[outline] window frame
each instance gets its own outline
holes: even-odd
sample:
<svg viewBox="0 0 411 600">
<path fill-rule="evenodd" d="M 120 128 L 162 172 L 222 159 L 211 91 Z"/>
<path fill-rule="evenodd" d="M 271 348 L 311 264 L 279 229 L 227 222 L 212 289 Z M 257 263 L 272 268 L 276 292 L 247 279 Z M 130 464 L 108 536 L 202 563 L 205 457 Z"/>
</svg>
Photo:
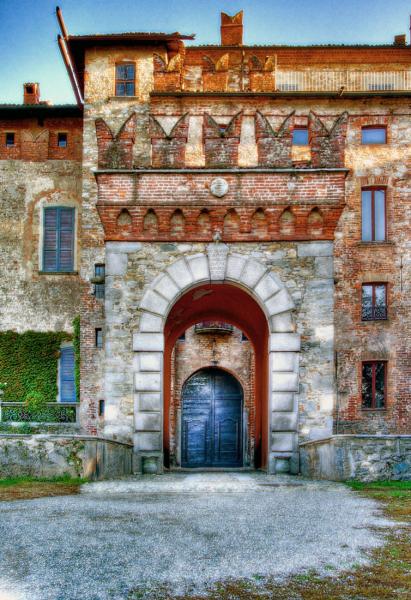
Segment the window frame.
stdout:
<svg viewBox="0 0 411 600">
<path fill-rule="evenodd" d="M 62 148 L 64 149 L 68 147 L 68 132 L 63 131 L 59 131 L 58 133 L 57 131 L 57 146 L 58 148 Z M 65 136 L 65 145 L 60 145 L 60 136 Z"/>
<path fill-rule="evenodd" d="M 292 146 L 301 147 L 306 147 L 310 145 L 310 131 L 308 126 L 294 126 L 292 130 L 292 137 L 291 144 Z M 300 131 L 302 130 L 307 131 L 307 144 L 298 144 L 294 143 L 294 132 L 296 131 Z"/>
<path fill-rule="evenodd" d="M 98 349 L 103 349 L 104 345 L 103 329 L 100 326 L 99 328 L 95 328 L 95 348 Z"/>
<path fill-rule="evenodd" d="M 387 242 L 387 186 L 365 186 L 361 188 L 361 241 L 364 243 L 382 243 Z M 375 193 L 377 191 L 384 191 L 384 240 L 375 240 Z M 363 192 L 371 192 L 371 240 L 363 240 L 363 221 L 364 217 L 363 210 Z"/>
<path fill-rule="evenodd" d="M 361 409 L 365 411 L 383 411 L 387 409 L 387 402 L 388 372 L 388 360 L 365 360 L 361 362 L 360 381 L 360 387 L 361 393 L 360 397 L 361 401 Z M 365 364 L 370 364 L 373 366 L 372 371 L 372 391 L 371 406 L 364 406 L 362 386 L 363 386 L 363 368 Z M 375 404 L 376 378 L 376 364 L 383 364 L 384 368 L 384 389 L 383 406 L 378 408 Z"/>
<path fill-rule="evenodd" d="M 63 206 L 60 205 L 56 206 L 43 206 L 42 211 L 41 244 L 42 242 L 41 257 L 41 273 L 52 273 L 66 274 L 75 273 L 76 263 L 76 250 L 77 228 L 77 209 L 73 206 Z M 45 257 L 46 250 L 45 244 L 46 224 L 46 211 L 50 209 L 58 210 L 58 214 L 61 214 L 61 210 L 69 210 L 73 211 L 73 224 L 71 246 L 72 256 L 71 269 L 62 270 L 59 268 L 60 264 L 60 259 L 59 255 L 60 249 L 60 236 L 57 234 L 56 261 L 56 270 L 46 270 L 46 255 Z M 56 231 L 58 231 L 58 227 L 56 227 Z"/>
<path fill-rule="evenodd" d="M 78 403 L 76 386 L 75 375 L 75 363 L 76 359 L 73 344 L 66 343 L 60 347 L 60 354 L 58 364 L 58 391 L 57 402 L 65 404 L 74 404 Z M 72 349 L 74 359 L 73 364 L 73 371 L 72 375 L 73 387 L 73 394 L 71 400 L 63 399 L 62 393 L 63 383 L 63 371 L 61 361 L 62 363 L 62 356 L 63 352 L 69 350 L 67 349 Z"/>
<path fill-rule="evenodd" d="M 116 97 L 135 97 L 136 93 L 136 63 L 132 61 L 127 61 L 123 62 L 119 62 L 115 64 L 115 74 L 114 95 Z M 118 67 L 126 67 L 128 66 L 133 66 L 134 75 L 133 79 L 122 79 L 118 77 Z M 125 88 L 125 93 L 127 90 L 127 84 L 133 82 L 133 94 L 130 95 L 126 93 L 120 94 L 117 93 L 117 86 L 120 82 L 120 84 L 124 84 Z"/>
<path fill-rule="evenodd" d="M 94 283 L 94 287 L 93 294 L 97 300 L 105 300 L 105 281 L 102 283 Z M 105 263 L 94 263 L 94 277 L 105 277 Z M 103 273 L 98 274 L 97 270 L 102 270 Z"/>
<path fill-rule="evenodd" d="M 378 321 L 384 321 L 388 320 L 388 286 L 387 282 L 371 281 L 373 282 L 363 282 L 361 285 L 361 319 L 363 322 Z M 385 288 L 385 317 L 378 317 L 376 318 L 374 313 L 376 305 L 375 304 L 375 290 L 376 286 L 380 286 Z M 363 288 L 366 286 L 372 286 L 372 318 L 364 318 L 363 309 Z"/>
<path fill-rule="evenodd" d="M 387 143 L 387 126 L 385 125 L 374 125 L 370 125 L 362 126 L 361 129 L 361 145 L 370 146 L 385 146 Z M 383 130 L 385 134 L 385 141 L 383 142 L 364 142 L 363 139 L 363 131 L 367 130 L 371 130 L 369 129 L 374 129 Z"/>
<path fill-rule="evenodd" d="M 12 131 L 6 131 L 5 134 L 4 142 L 6 149 L 16 148 L 16 132 Z M 13 136 L 13 143 L 11 144 L 8 143 L 7 139 L 9 135 Z"/>
</svg>

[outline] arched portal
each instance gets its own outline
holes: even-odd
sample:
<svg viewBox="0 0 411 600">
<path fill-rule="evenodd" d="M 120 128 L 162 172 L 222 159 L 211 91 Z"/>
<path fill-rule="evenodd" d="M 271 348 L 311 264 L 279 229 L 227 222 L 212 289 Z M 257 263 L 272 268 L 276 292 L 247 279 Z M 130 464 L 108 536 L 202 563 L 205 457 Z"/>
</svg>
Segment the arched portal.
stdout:
<svg viewBox="0 0 411 600">
<path fill-rule="evenodd" d="M 268 358 L 269 336 L 268 323 L 263 311 L 259 305 L 245 290 L 231 283 L 210 283 L 201 285 L 187 292 L 179 298 L 170 311 L 165 325 L 164 372 L 164 421 L 163 436 L 165 465 L 169 466 L 170 430 L 171 370 L 171 357 L 175 342 L 184 330 L 196 323 L 203 321 L 223 321 L 233 324 L 244 332 L 253 345 L 255 356 L 255 372 L 253 393 L 255 408 L 255 449 L 254 460 L 257 467 L 267 465 L 268 433 L 268 388 L 269 380 Z"/>
<path fill-rule="evenodd" d="M 168 464 L 171 353 L 176 340 L 186 328 L 200 321 L 221 320 L 232 324 L 242 330 L 253 344 L 256 363 L 254 393 L 256 420 L 255 427 L 256 445 L 255 458 L 256 466 L 268 468 L 270 472 L 288 469 L 297 450 L 297 427 L 298 355 L 300 348 L 300 336 L 295 332 L 291 314 L 294 304 L 285 286 L 269 266 L 253 257 L 232 253 L 227 245 L 215 243 L 207 246 L 207 252 L 181 257 L 167 267 L 146 289 L 139 306 L 140 317 L 138 330 L 133 334 L 135 403 L 134 412 L 134 442 L 138 465 L 144 457 L 157 457 L 159 469 Z M 109 408 L 106 428 L 109 433 L 116 432 L 118 409 L 114 406 Z"/>
<path fill-rule="evenodd" d="M 188 378 L 183 387 L 182 399 L 181 440 L 181 466 L 189 468 L 216 467 L 243 467 L 244 436 L 243 415 L 243 390 L 239 382 L 234 376 L 219 368 L 205 368 L 196 372 Z"/>
</svg>

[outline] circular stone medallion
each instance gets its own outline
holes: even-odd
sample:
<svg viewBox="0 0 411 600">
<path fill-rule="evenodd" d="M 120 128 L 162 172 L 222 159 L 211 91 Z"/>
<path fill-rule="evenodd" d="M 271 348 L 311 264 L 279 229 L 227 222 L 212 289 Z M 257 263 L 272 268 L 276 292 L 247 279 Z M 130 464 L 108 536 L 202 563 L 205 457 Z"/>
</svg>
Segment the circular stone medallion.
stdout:
<svg viewBox="0 0 411 600">
<path fill-rule="evenodd" d="M 226 180 L 220 177 L 212 180 L 210 187 L 210 190 L 213 195 L 219 198 L 225 196 L 228 191 L 229 186 Z"/>
</svg>

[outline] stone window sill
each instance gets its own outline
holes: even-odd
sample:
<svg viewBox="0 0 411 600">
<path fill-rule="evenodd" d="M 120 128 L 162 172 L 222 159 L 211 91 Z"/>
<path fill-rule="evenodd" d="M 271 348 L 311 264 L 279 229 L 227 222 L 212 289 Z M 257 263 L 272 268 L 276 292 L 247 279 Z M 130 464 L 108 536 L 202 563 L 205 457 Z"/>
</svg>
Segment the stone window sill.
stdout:
<svg viewBox="0 0 411 600">
<path fill-rule="evenodd" d="M 378 246 L 395 246 L 395 243 L 391 241 L 358 241 L 356 245 L 360 247 L 366 247 L 371 246 L 369 247 Z"/>
<path fill-rule="evenodd" d="M 369 408 L 361 407 L 361 411 L 368 412 L 376 412 L 381 413 L 387 412 L 387 410 L 384 406 L 384 408 Z"/>
<path fill-rule="evenodd" d="M 40 275 L 69 275 L 71 276 L 80 274 L 77 272 L 79 271 L 41 271 L 41 270 L 37 272 Z"/>
</svg>

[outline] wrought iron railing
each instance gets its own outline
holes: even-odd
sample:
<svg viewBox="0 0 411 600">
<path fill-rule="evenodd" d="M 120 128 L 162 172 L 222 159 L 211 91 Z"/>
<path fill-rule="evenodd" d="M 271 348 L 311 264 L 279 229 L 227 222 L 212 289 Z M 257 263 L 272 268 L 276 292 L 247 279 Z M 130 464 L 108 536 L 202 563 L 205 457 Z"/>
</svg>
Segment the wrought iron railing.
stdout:
<svg viewBox="0 0 411 600">
<path fill-rule="evenodd" d="M 6 402 L 0 401 L 0 422 L 15 423 L 24 422 L 56 423 L 76 423 L 78 415 L 78 403 L 48 403 L 40 409 L 37 407 L 34 413 L 24 402 Z"/>
<path fill-rule="evenodd" d="M 372 92 L 381 91 L 407 91 L 411 90 L 411 70 L 386 71 L 382 71 L 326 70 L 285 71 L 277 70 L 275 74 L 275 86 L 278 91 L 333 91 L 337 92 L 342 91 L 353 92 L 368 91 Z"/>
<path fill-rule="evenodd" d="M 233 333 L 233 326 L 227 323 L 216 321 L 205 321 L 195 325 L 195 333 Z"/>
<path fill-rule="evenodd" d="M 377 320 L 387 320 L 387 306 L 362 306 L 362 320 L 366 321 Z"/>
</svg>

